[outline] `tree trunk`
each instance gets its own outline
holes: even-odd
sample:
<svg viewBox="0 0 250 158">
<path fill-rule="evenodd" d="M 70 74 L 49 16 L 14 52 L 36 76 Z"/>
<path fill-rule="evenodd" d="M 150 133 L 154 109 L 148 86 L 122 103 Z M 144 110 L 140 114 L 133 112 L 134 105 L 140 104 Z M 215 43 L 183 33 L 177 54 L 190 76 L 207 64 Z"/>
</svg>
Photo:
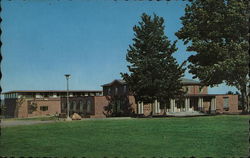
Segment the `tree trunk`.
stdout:
<svg viewBox="0 0 250 158">
<path fill-rule="evenodd" d="M 249 96 L 247 95 L 249 95 L 247 91 L 247 85 L 243 85 L 243 87 L 242 85 L 240 90 L 241 94 L 241 97 L 240 95 L 241 99 L 241 102 L 243 111 L 241 112 L 245 113 L 249 113 L 250 108 L 249 107 Z"/>
<path fill-rule="evenodd" d="M 164 103 L 164 115 L 166 115 L 166 103 Z"/>
</svg>

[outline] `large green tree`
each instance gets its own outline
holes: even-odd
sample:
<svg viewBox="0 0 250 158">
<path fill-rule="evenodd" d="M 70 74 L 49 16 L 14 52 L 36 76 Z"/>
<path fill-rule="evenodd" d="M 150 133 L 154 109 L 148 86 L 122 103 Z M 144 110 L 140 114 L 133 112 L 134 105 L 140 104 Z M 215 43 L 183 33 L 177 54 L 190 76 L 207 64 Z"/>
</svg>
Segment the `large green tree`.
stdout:
<svg viewBox="0 0 250 158">
<path fill-rule="evenodd" d="M 153 103 L 156 99 L 162 103 L 166 103 L 170 99 L 183 94 L 180 79 L 183 75 L 184 69 L 178 65 L 175 59 L 172 55 L 177 49 L 175 40 L 172 45 L 164 33 L 164 19 L 154 14 L 153 17 L 143 13 L 139 25 L 135 25 L 133 29 L 135 33 L 135 37 L 133 39 L 134 42 L 131 46 L 130 44 L 127 53 L 126 60 L 131 64 L 127 66 L 130 73 L 121 73 L 123 78 L 128 84 L 130 90 L 135 97 L 136 101 L 142 101 L 145 103 Z"/>
<path fill-rule="evenodd" d="M 245 0 L 190 0 L 190 3 L 186 5 L 185 14 L 181 19 L 183 26 L 176 34 L 178 38 L 183 40 L 184 44 L 188 44 L 187 51 L 196 53 L 195 55 L 191 55 L 188 60 L 191 64 L 187 67 L 190 69 L 190 73 L 194 74 L 194 78 L 199 78 L 204 84 L 212 86 L 222 83 L 226 83 L 227 85 L 234 86 L 241 92 L 243 106 L 245 111 L 249 111 L 249 98 L 248 94 L 249 78 L 249 70 L 248 66 L 249 62 L 249 56 L 248 52 L 249 48 L 249 2 Z"/>
</svg>

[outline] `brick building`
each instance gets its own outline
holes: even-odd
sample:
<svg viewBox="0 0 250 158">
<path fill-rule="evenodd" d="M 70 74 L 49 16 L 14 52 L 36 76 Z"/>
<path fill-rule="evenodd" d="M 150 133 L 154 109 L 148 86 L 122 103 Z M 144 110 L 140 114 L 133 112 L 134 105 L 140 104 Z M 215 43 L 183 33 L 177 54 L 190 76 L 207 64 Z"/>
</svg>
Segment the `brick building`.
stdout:
<svg viewBox="0 0 250 158">
<path fill-rule="evenodd" d="M 208 87 L 202 87 L 200 82 L 193 80 L 182 78 L 183 89 L 186 93 L 184 97 L 182 102 L 175 99 L 169 100 L 167 106 L 165 107 L 159 102 L 157 100 L 152 104 L 145 104 L 142 102 L 135 104 L 135 100 L 131 93 L 128 91 L 128 87 L 125 81 L 121 80 L 114 80 L 113 82 L 103 85 L 103 96 L 109 96 L 109 95 L 113 96 L 117 95 L 130 96 L 130 102 L 133 103 L 132 106 L 134 109 L 134 113 L 147 116 L 150 115 L 161 115 L 165 113 L 171 112 L 194 111 L 199 111 L 205 113 L 238 113 L 242 111 L 238 109 L 238 95 L 226 94 L 208 94 Z"/>
<path fill-rule="evenodd" d="M 62 112 L 61 100 L 62 100 L 66 97 L 67 93 L 67 91 L 61 90 L 41 90 L 31 91 L 25 90 L 27 91 L 11 91 L 3 93 L 4 95 L 4 116 L 7 117 L 17 117 L 21 118 L 28 117 L 43 115 L 53 115 L 57 113 L 57 114 Z M 70 92 L 69 90 L 69 98 L 81 97 L 102 96 L 102 91 L 94 90 L 96 91 L 90 90 L 74 90 L 76 91 L 71 90 Z"/>
<path fill-rule="evenodd" d="M 124 112 L 129 107 L 132 113 L 136 115 L 160 115 L 167 113 L 186 111 L 198 111 L 206 113 L 237 113 L 241 112 L 238 108 L 238 95 L 220 94 L 208 94 L 208 87 L 201 87 L 200 83 L 196 81 L 182 78 L 183 89 L 186 93 L 181 102 L 177 100 L 173 99 L 168 102 L 167 106 L 163 106 L 162 103 L 156 101 L 152 104 L 136 103 L 135 99 L 131 92 L 129 92 L 127 83 L 122 80 L 115 80 L 110 83 L 102 85 L 104 91 L 86 91 L 88 90 L 77 91 L 69 90 L 70 114 L 75 112 L 80 114 L 84 117 L 107 117 L 107 110 L 103 110 L 112 103 L 112 108 L 113 112 L 120 113 Z M 12 91 L 4 93 L 4 103 L 5 107 L 4 114 L 5 117 L 28 117 L 44 115 L 53 115 L 57 113 L 66 113 L 67 105 L 66 97 L 67 91 L 57 91 L 53 90 L 51 91 Z M 116 98 L 115 102 L 112 98 Z"/>
</svg>

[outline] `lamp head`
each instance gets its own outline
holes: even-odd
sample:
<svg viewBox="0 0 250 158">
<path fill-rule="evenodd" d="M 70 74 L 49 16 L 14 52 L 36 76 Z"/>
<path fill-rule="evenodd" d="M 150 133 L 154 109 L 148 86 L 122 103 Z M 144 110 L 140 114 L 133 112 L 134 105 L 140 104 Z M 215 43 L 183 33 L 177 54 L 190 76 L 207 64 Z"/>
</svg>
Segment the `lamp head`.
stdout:
<svg viewBox="0 0 250 158">
<path fill-rule="evenodd" d="M 67 79 L 72 75 L 69 74 L 65 74 L 65 76 Z"/>
</svg>

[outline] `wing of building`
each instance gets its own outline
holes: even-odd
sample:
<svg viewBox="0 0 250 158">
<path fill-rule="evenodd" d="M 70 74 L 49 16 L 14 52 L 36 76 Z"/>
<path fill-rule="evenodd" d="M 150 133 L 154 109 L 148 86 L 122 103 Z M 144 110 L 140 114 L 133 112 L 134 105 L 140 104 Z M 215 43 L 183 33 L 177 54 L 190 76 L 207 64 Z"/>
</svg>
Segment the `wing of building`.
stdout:
<svg viewBox="0 0 250 158">
<path fill-rule="evenodd" d="M 82 90 L 75 91 L 73 90 L 69 91 L 69 100 L 70 114 L 75 112 L 85 117 L 97 117 L 118 116 L 141 115 L 147 116 L 152 115 L 162 115 L 168 113 L 184 112 L 186 111 L 190 112 L 197 111 L 208 114 L 213 113 L 239 113 L 242 111 L 238 109 L 238 95 L 228 94 L 208 94 L 208 87 L 202 87 L 200 82 L 193 80 L 182 78 L 183 89 L 186 93 L 182 101 L 173 99 L 168 101 L 166 105 L 161 103 L 156 100 L 153 104 L 136 103 L 135 99 L 131 92 L 129 92 L 128 86 L 124 80 L 115 80 L 109 83 L 102 85 L 103 89 L 102 91 L 98 90 Z M 62 113 L 66 113 L 67 106 L 66 97 L 67 91 L 58 91 L 54 90 L 40 91 L 29 91 L 10 91 L 4 93 L 4 117 L 28 117 L 44 115 L 52 115 Z"/>
</svg>

